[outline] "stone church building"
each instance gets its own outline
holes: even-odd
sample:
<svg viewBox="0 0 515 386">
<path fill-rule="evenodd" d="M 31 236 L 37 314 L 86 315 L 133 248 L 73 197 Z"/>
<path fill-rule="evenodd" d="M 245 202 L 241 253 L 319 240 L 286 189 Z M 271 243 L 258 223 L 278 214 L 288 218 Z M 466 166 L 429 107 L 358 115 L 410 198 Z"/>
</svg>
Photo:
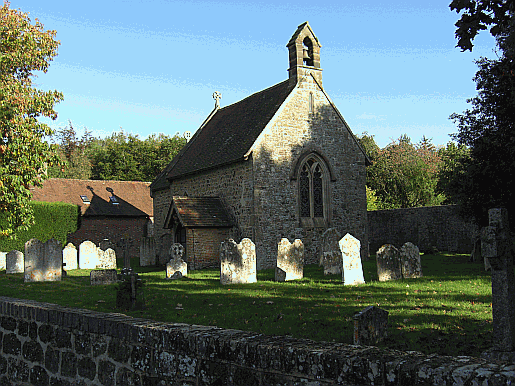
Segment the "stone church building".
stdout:
<svg viewBox="0 0 515 386">
<path fill-rule="evenodd" d="M 226 107 L 219 107 L 217 92 L 215 108 L 183 149 L 157 177 L 150 186 L 154 206 L 155 236 L 161 252 L 161 262 L 166 261 L 165 252 L 171 242 L 183 243 L 189 269 L 196 269 L 219 264 L 220 241 L 230 237 L 238 242 L 245 236 L 255 243 L 258 269 L 275 267 L 278 243 L 284 236 L 292 241 L 297 238 L 304 242 L 306 264 L 319 262 L 322 235 L 327 228 L 336 227 L 342 235 L 349 233 L 361 241 L 362 257 L 368 254 L 366 196 L 365 185 L 368 160 L 346 122 L 323 88 L 320 61 L 320 44 L 309 24 L 306 22 L 299 26 L 288 43 L 289 60 L 288 79 Z"/>
</svg>

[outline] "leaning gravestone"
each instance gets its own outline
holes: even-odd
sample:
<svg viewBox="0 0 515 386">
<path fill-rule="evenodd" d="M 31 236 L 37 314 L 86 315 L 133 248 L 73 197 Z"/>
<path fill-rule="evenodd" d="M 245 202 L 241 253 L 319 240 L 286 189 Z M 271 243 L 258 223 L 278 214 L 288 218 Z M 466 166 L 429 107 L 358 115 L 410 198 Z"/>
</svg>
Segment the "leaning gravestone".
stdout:
<svg viewBox="0 0 515 386">
<path fill-rule="evenodd" d="M 419 248 L 410 242 L 408 242 L 403 245 L 399 251 L 400 257 L 402 277 L 405 278 L 419 278 L 423 276 L 422 271 L 420 253 Z"/>
<path fill-rule="evenodd" d="M 249 238 L 244 238 L 238 245 L 233 239 L 224 240 L 221 244 L 221 251 L 220 255 L 221 267 L 220 280 L 222 285 L 242 283 L 253 283 L 257 281 L 256 270 L 256 256 L 254 243 Z"/>
<path fill-rule="evenodd" d="M 353 316 L 354 322 L 354 336 L 353 343 L 356 345 L 375 345 L 383 340 L 387 336 L 388 318 L 388 312 L 377 307 L 373 306 L 369 306 Z"/>
<path fill-rule="evenodd" d="M 20 273 L 24 272 L 24 255 L 22 252 L 15 250 L 8 252 L 6 256 L 6 274 L 9 274 Z"/>
<path fill-rule="evenodd" d="M 88 240 L 83 242 L 79 246 L 79 269 L 95 269 L 99 263 L 99 252 L 98 254 L 99 248 L 92 242 Z"/>
<path fill-rule="evenodd" d="M 348 233 L 339 241 L 339 247 L 341 251 L 342 259 L 342 280 L 345 285 L 352 285 L 365 284 L 360 254 L 360 241 Z"/>
<path fill-rule="evenodd" d="M 341 237 L 340 233 L 334 228 L 328 228 L 322 235 L 322 244 L 321 248 L 322 252 L 321 260 L 321 264 L 324 268 L 324 275 L 333 274 L 342 274 L 342 255 L 339 246 L 339 241 Z"/>
<path fill-rule="evenodd" d="M 90 284 L 93 285 L 105 285 L 115 283 L 117 282 L 117 273 L 116 269 L 107 269 L 103 270 L 94 270 L 90 272 Z"/>
<path fill-rule="evenodd" d="M 140 266 L 152 266 L 156 264 L 156 250 L 155 239 L 152 237 L 142 237 L 140 243 Z"/>
<path fill-rule="evenodd" d="M 0 270 L 6 269 L 6 258 L 7 252 L 0 252 Z"/>
<path fill-rule="evenodd" d="M 302 279 L 303 277 L 304 255 L 304 246 L 301 240 L 297 239 L 292 243 L 286 238 L 282 238 L 278 245 L 278 250 L 275 279 L 277 281 L 286 281 Z"/>
<path fill-rule="evenodd" d="M 62 277 L 62 251 L 60 242 L 54 239 L 50 239 L 44 243 L 36 239 L 31 239 L 25 243 L 24 274 L 24 281 L 27 282 L 54 281 L 60 281 Z"/>
<path fill-rule="evenodd" d="M 402 275 L 399 250 L 394 246 L 390 244 L 385 244 L 376 252 L 377 270 L 379 281 L 385 281 L 401 279 Z"/>
<path fill-rule="evenodd" d="M 73 270 L 78 268 L 77 251 L 76 247 L 71 243 L 68 243 L 62 252 L 63 258 L 63 262 L 65 265 L 65 269 L 68 270 Z"/>
</svg>

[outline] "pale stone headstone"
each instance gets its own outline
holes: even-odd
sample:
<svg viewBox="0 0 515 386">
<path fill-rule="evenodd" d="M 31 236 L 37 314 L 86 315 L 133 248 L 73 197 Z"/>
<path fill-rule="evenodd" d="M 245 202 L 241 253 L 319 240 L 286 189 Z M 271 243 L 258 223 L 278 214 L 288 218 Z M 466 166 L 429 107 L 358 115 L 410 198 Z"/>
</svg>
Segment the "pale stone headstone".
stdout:
<svg viewBox="0 0 515 386">
<path fill-rule="evenodd" d="M 6 268 L 6 258 L 7 252 L 0 252 L 0 270 L 5 270 Z"/>
<path fill-rule="evenodd" d="M 178 258 L 182 259 L 184 255 L 184 247 L 182 244 L 178 243 L 173 243 L 170 248 L 169 253 L 169 254 L 171 257 L 171 259 Z"/>
<path fill-rule="evenodd" d="M 179 257 L 174 257 L 176 258 L 173 258 L 167 263 L 166 268 L 166 278 L 172 278 L 172 276 L 178 272 L 182 273 L 180 277 L 187 276 L 187 263 L 184 261 Z"/>
<path fill-rule="evenodd" d="M 103 270 L 94 270 L 90 272 L 90 284 L 93 285 L 105 285 L 115 283 L 117 282 L 117 273 L 116 269 L 107 269 Z"/>
<path fill-rule="evenodd" d="M 394 246 L 390 244 L 385 244 L 376 252 L 377 270 L 379 281 L 385 281 L 401 279 L 402 275 L 399 250 Z"/>
<path fill-rule="evenodd" d="M 140 244 L 140 266 L 151 266 L 156 265 L 156 250 L 155 239 L 152 237 L 142 237 Z"/>
<path fill-rule="evenodd" d="M 353 316 L 354 322 L 354 336 L 353 343 L 356 345 L 375 345 L 383 340 L 387 336 L 388 320 L 388 312 L 377 307 L 373 306 L 369 306 Z"/>
<path fill-rule="evenodd" d="M 423 276 L 422 271 L 420 253 L 419 248 L 412 243 L 408 242 L 403 245 L 399 251 L 400 255 L 402 278 L 419 278 Z"/>
<path fill-rule="evenodd" d="M 329 228 L 322 234 L 321 257 L 321 264 L 324 268 L 324 275 L 333 274 L 342 274 L 342 255 L 339 246 L 339 241 L 341 237 L 340 233 L 338 232 L 336 228 Z"/>
<path fill-rule="evenodd" d="M 68 243 L 65 248 L 64 248 L 62 253 L 63 255 L 63 263 L 65 263 L 64 269 L 67 270 L 73 270 L 78 268 L 78 260 L 77 258 L 78 256 L 76 247 L 71 243 Z"/>
<path fill-rule="evenodd" d="M 158 263 L 162 265 L 162 264 L 166 264 L 169 261 L 171 257 L 169 253 L 170 248 L 172 244 L 173 238 L 172 240 L 172 235 L 167 233 L 167 234 L 162 235 L 160 238 L 160 244 L 161 246 L 159 250 L 158 259 Z"/>
<path fill-rule="evenodd" d="M 303 277 L 304 255 L 304 245 L 300 239 L 295 239 L 294 243 L 292 243 L 286 238 L 282 238 L 278 245 L 278 250 L 275 280 L 278 281 L 286 281 L 302 279 Z M 281 270 L 285 272 L 285 276 L 280 272 Z"/>
<path fill-rule="evenodd" d="M 9 274 L 20 273 L 24 272 L 24 253 L 16 250 L 12 251 L 8 252 L 6 256 L 6 274 Z"/>
<path fill-rule="evenodd" d="M 99 259 L 98 263 L 95 268 L 108 269 L 116 269 L 117 265 L 116 258 L 116 253 L 114 249 L 109 248 L 103 251 L 103 250 L 99 248 L 98 251 Z"/>
<path fill-rule="evenodd" d="M 36 239 L 31 239 L 25 243 L 24 268 L 24 281 L 27 282 L 52 281 L 60 281 L 62 277 L 62 251 L 60 242 L 54 239 L 50 239 L 44 243 Z"/>
<path fill-rule="evenodd" d="M 360 241 L 348 233 L 339 241 L 339 247 L 341 251 L 342 259 L 342 280 L 345 285 L 351 285 L 366 284 L 364 279 L 360 253 Z"/>
<path fill-rule="evenodd" d="M 92 241 L 86 240 L 79 245 L 79 269 L 95 269 L 99 263 L 99 255 L 98 251 L 99 249 Z"/>
<path fill-rule="evenodd" d="M 244 238 L 238 245 L 233 239 L 224 240 L 221 244 L 221 251 L 220 255 L 221 265 L 221 271 L 220 278 L 221 284 L 253 283 L 257 281 L 256 268 L 256 252 L 254 243 L 249 238 Z"/>
</svg>

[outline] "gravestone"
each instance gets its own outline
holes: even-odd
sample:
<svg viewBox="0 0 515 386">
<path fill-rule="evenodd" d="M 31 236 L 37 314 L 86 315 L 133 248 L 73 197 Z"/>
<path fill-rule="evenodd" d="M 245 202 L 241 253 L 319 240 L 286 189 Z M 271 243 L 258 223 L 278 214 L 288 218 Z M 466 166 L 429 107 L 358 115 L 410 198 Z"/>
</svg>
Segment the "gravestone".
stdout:
<svg viewBox="0 0 515 386">
<path fill-rule="evenodd" d="M 493 327 L 493 349 L 482 354 L 482 356 L 489 359 L 497 359 L 515 361 L 515 279 L 513 263 L 513 244 L 510 232 L 507 210 L 503 208 L 489 209 L 489 226 L 482 229 L 481 240 L 481 254 L 490 260 L 492 275 L 492 305 Z"/>
<path fill-rule="evenodd" d="M 76 247 L 71 243 L 68 243 L 62 252 L 63 258 L 63 262 L 65 265 L 65 269 L 68 270 L 73 270 L 78 268 L 78 261 L 77 256 L 78 256 Z"/>
<path fill-rule="evenodd" d="M 6 268 L 6 258 L 7 252 L 0 252 L 0 270 L 5 270 Z"/>
<path fill-rule="evenodd" d="M 184 255 L 184 247 L 182 244 L 178 243 L 173 243 L 170 248 L 169 251 L 169 257 L 170 255 L 171 259 L 178 258 L 182 259 Z"/>
<path fill-rule="evenodd" d="M 156 265 L 156 250 L 155 239 L 152 237 L 142 237 L 140 244 L 140 266 L 152 266 Z"/>
<path fill-rule="evenodd" d="M 390 244 L 386 244 L 379 249 L 376 254 L 377 270 L 379 281 L 385 281 L 401 279 L 402 275 L 399 250 L 394 246 Z"/>
<path fill-rule="evenodd" d="M 86 240 L 79 245 L 79 269 L 95 269 L 99 263 L 99 252 L 98 254 L 99 249 L 92 241 Z"/>
<path fill-rule="evenodd" d="M 356 345 L 375 345 L 382 341 L 387 336 L 388 320 L 388 312 L 377 307 L 373 306 L 369 306 L 357 313 L 353 316 L 354 324 L 354 336 L 353 343 Z"/>
<path fill-rule="evenodd" d="M 351 285 L 366 284 L 364 279 L 360 253 L 360 241 L 348 233 L 339 241 L 339 247 L 341 251 L 342 261 L 342 280 L 345 285 Z"/>
<path fill-rule="evenodd" d="M 403 278 L 419 278 L 423 276 L 422 271 L 420 253 L 419 248 L 410 242 L 408 242 L 403 245 L 399 251 L 401 266 L 401 272 Z"/>
<path fill-rule="evenodd" d="M 221 250 L 220 257 L 221 265 L 220 280 L 222 285 L 244 283 L 253 283 L 257 281 L 256 270 L 256 255 L 254 243 L 249 238 L 244 238 L 238 245 L 233 239 L 224 240 L 221 244 Z"/>
<path fill-rule="evenodd" d="M 116 269 L 107 269 L 103 270 L 94 270 L 90 272 L 90 284 L 93 285 L 105 285 L 115 283 L 117 282 L 117 273 Z"/>
<path fill-rule="evenodd" d="M 321 249 L 322 253 L 321 260 L 321 264 L 324 268 L 324 275 L 335 274 L 341 274 L 343 265 L 342 258 L 342 254 L 339 245 L 339 241 L 341 237 L 340 233 L 334 228 L 328 228 L 322 235 L 322 242 Z"/>
<path fill-rule="evenodd" d="M 282 238 L 278 245 L 278 250 L 276 268 L 275 281 L 286 281 L 302 279 L 303 277 L 304 255 L 304 246 L 301 240 L 297 239 L 292 243 L 286 238 Z"/>
<path fill-rule="evenodd" d="M 158 263 L 161 265 L 166 264 L 170 259 L 169 251 L 172 244 L 173 238 L 172 240 L 172 235 L 167 233 L 167 234 L 162 235 L 160 239 L 160 247 L 158 257 Z"/>
<path fill-rule="evenodd" d="M 15 250 L 8 252 L 6 256 L 6 274 L 9 274 L 20 273 L 24 272 L 24 255 L 22 252 Z"/>
<path fill-rule="evenodd" d="M 176 258 L 173 258 L 167 263 L 166 268 L 166 278 L 169 279 L 173 279 L 187 276 L 187 263 L 184 261 L 179 257 L 174 257 Z M 179 272 L 180 273 L 180 277 L 176 274 Z"/>
<path fill-rule="evenodd" d="M 99 248 L 98 251 L 99 257 L 99 261 L 95 268 L 108 269 L 116 269 L 117 265 L 116 258 L 116 253 L 114 249 L 109 248 L 105 250 L 103 250 Z"/>
<path fill-rule="evenodd" d="M 110 248 L 113 249 L 114 249 L 115 246 L 114 245 L 109 239 L 103 239 L 99 244 L 99 248 L 103 251 L 104 251 Z"/>
<path fill-rule="evenodd" d="M 24 282 L 56 281 L 60 281 L 62 277 L 62 251 L 60 242 L 54 239 L 50 239 L 44 243 L 36 239 L 31 239 L 25 243 L 24 266 Z"/>
</svg>

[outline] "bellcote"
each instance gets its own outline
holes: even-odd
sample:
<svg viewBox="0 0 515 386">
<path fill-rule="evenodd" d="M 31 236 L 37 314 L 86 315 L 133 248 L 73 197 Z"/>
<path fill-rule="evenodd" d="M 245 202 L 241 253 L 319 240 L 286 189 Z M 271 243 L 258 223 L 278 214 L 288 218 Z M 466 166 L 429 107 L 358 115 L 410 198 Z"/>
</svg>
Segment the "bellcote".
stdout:
<svg viewBox="0 0 515 386">
<path fill-rule="evenodd" d="M 308 22 L 300 24 L 287 45 L 289 52 L 289 70 L 288 68 L 290 82 L 297 83 L 307 76 L 310 78 L 310 74 L 312 74 L 320 85 L 322 85 L 322 70 L 320 67 L 320 50 L 321 46 L 318 40 L 314 34 Z"/>
</svg>

